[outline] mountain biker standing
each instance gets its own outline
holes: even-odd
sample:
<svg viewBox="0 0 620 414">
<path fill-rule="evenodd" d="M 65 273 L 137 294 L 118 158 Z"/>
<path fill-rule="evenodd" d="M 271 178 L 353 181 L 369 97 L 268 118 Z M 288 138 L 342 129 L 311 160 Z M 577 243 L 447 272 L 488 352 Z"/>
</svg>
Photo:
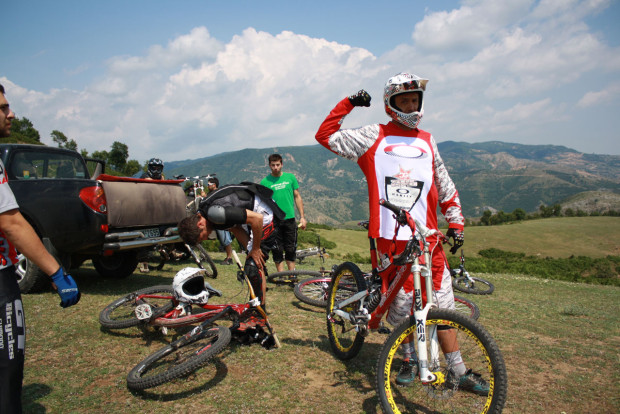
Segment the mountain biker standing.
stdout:
<svg viewBox="0 0 620 414">
<path fill-rule="evenodd" d="M 154 180 L 160 180 L 164 179 L 163 173 L 164 165 L 163 160 L 156 158 L 150 158 L 147 164 L 147 171 L 142 173 L 140 177 L 141 179 Z M 149 270 L 148 262 L 143 261 L 139 263 L 138 268 L 141 273 L 147 273 L 151 270 Z"/>
<path fill-rule="evenodd" d="M 75 281 L 46 249 L 35 231 L 19 211 L 19 207 L 10 187 L 3 163 L 0 160 L 0 310 L 0 382 L 0 413 L 22 413 L 22 391 L 25 349 L 25 340 L 26 330 L 23 305 L 15 266 L 19 262 L 18 251 L 34 262 L 39 269 L 50 276 L 53 288 L 56 289 L 61 299 L 60 305 L 64 308 L 77 304 L 81 295 Z M 10 136 L 11 122 L 15 117 L 5 97 L 4 87 L 0 84 L 0 138 Z"/>
<path fill-rule="evenodd" d="M 299 189 L 299 184 L 294 174 L 282 171 L 283 163 L 281 154 L 271 154 L 268 158 L 269 166 L 272 172 L 259 183 L 269 188 L 274 191 L 273 198 L 286 214 L 286 218 L 279 223 L 278 233 L 280 249 L 272 252 L 277 271 L 280 272 L 284 270 L 283 259 L 285 260 L 289 271 L 295 269 L 297 242 L 297 225 L 295 219 L 295 205 L 300 213 L 300 222 L 299 227 L 305 230 L 307 225 L 304 215 L 303 201 Z"/>
<path fill-rule="evenodd" d="M 269 189 L 256 183 L 242 183 L 223 186 L 211 192 L 200 201 L 197 214 L 186 217 L 178 224 L 179 234 L 186 243 L 193 245 L 208 238 L 209 234 L 214 230 L 230 230 L 240 243 L 248 252 L 244 269 L 256 294 L 264 309 L 265 305 L 266 281 L 262 270 L 265 263 L 266 252 L 277 247 L 276 223 L 284 218 L 284 213 L 271 198 L 273 192 Z"/>
<path fill-rule="evenodd" d="M 163 160 L 156 158 L 151 158 L 147 164 L 147 171 L 142 174 L 139 178 L 145 179 L 160 180 L 164 179 L 163 173 L 164 165 Z"/>
<path fill-rule="evenodd" d="M 450 177 L 438 150 L 435 140 L 431 134 L 417 127 L 423 115 L 423 99 L 428 80 L 409 73 L 400 73 L 388 79 L 384 89 L 384 108 L 391 121 L 387 124 L 373 124 L 354 129 L 339 129 L 344 119 L 356 106 L 370 107 L 371 96 L 364 90 L 344 99 L 337 104 L 321 125 L 316 135 L 317 142 L 338 155 L 357 162 L 366 177 L 369 197 L 369 237 L 377 238 L 377 250 L 380 256 L 402 253 L 412 231 L 404 226 L 396 235 L 396 251 L 392 253 L 392 241 L 394 237 L 395 221 L 391 212 L 380 207 L 379 200 L 383 198 L 400 207 L 408 210 L 415 219 L 431 229 L 438 229 L 436 210 L 438 206 L 450 225 L 446 235 L 453 240 L 452 254 L 463 244 L 464 219 L 457 190 Z M 439 332 L 443 350 L 452 367 L 454 379 L 459 381 L 460 388 L 483 394 L 488 393 L 489 386 L 465 368 L 458 347 L 444 347 L 455 335 L 452 329 Z M 432 276 L 435 301 L 440 308 L 454 309 L 454 299 L 450 274 L 443 249 L 438 247 L 432 257 Z M 408 279 L 390 307 L 386 321 L 395 326 L 411 314 L 414 296 L 413 291 L 413 274 Z M 405 358 L 396 382 L 402 385 L 412 384 L 418 372 L 413 336 L 404 345 Z M 437 236 L 427 238 L 431 244 L 438 243 Z M 383 291 L 387 288 L 388 280 L 383 279 Z M 393 274 L 384 276 L 388 279 L 394 278 Z"/>
</svg>

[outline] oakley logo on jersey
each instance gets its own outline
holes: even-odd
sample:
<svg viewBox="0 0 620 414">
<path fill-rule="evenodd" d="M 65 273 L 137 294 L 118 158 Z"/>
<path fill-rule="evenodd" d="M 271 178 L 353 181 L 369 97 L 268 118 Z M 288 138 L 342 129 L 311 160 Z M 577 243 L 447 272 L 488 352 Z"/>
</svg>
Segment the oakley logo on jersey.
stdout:
<svg viewBox="0 0 620 414">
<path fill-rule="evenodd" d="M 408 211 L 410 211 L 420 197 L 424 184 L 423 182 L 411 179 L 403 179 L 395 177 L 385 177 L 385 194 L 388 201 L 395 205 Z"/>
<path fill-rule="evenodd" d="M 384 148 L 384 151 L 387 155 L 411 159 L 422 159 L 427 157 L 428 155 L 426 151 L 420 147 L 403 144 L 392 144 L 394 145 L 389 145 Z"/>
</svg>

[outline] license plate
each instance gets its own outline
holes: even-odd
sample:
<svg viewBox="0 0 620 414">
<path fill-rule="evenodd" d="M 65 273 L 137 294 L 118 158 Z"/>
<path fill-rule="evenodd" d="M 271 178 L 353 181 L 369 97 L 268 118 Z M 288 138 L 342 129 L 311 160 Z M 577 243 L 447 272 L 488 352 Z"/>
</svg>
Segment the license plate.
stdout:
<svg viewBox="0 0 620 414">
<path fill-rule="evenodd" d="M 152 228 L 150 229 L 146 229 L 142 230 L 143 235 L 148 238 L 158 237 L 160 236 L 160 232 L 158 228 Z"/>
</svg>

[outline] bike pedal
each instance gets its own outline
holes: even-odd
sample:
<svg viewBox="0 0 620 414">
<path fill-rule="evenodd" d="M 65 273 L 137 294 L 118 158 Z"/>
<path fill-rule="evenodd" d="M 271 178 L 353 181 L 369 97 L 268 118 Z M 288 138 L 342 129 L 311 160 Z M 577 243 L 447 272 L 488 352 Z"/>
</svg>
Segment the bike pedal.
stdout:
<svg viewBox="0 0 620 414">
<path fill-rule="evenodd" d="M 151 318 L 152 316 L 152 310 L 150 305 L 148 304 L 141 304 L 137 306 L 136 307 L 134 311 L 135 314 L 137 319 L 142 320 L 147 320 Z"/>
</svg>

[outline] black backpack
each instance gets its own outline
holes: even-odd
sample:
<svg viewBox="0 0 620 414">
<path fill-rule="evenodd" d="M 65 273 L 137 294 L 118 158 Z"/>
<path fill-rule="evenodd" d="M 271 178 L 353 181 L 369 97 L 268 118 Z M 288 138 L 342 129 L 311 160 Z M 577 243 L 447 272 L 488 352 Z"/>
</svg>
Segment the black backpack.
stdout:
<svg viewBox="0 0 620 414">
<path fill-rule="evenodd" d="M 259 184 L 250 182 L 242 182 L 239 184 L 231 184 L 223 186 L 210 193 L 200 201 L 199 209 L 205 213 L 215 200 L 218 200 L 217 205 L 241 207 L 252 211 L 254 207 L 254 196 L 259 195 L 261 199 L 272 209 L 274 216 L 274 220 L 280 221 L 285 218 L 285 213 L 276 203 L 272 198 L 273 191 L 269 188 Z"/>
</svg>

